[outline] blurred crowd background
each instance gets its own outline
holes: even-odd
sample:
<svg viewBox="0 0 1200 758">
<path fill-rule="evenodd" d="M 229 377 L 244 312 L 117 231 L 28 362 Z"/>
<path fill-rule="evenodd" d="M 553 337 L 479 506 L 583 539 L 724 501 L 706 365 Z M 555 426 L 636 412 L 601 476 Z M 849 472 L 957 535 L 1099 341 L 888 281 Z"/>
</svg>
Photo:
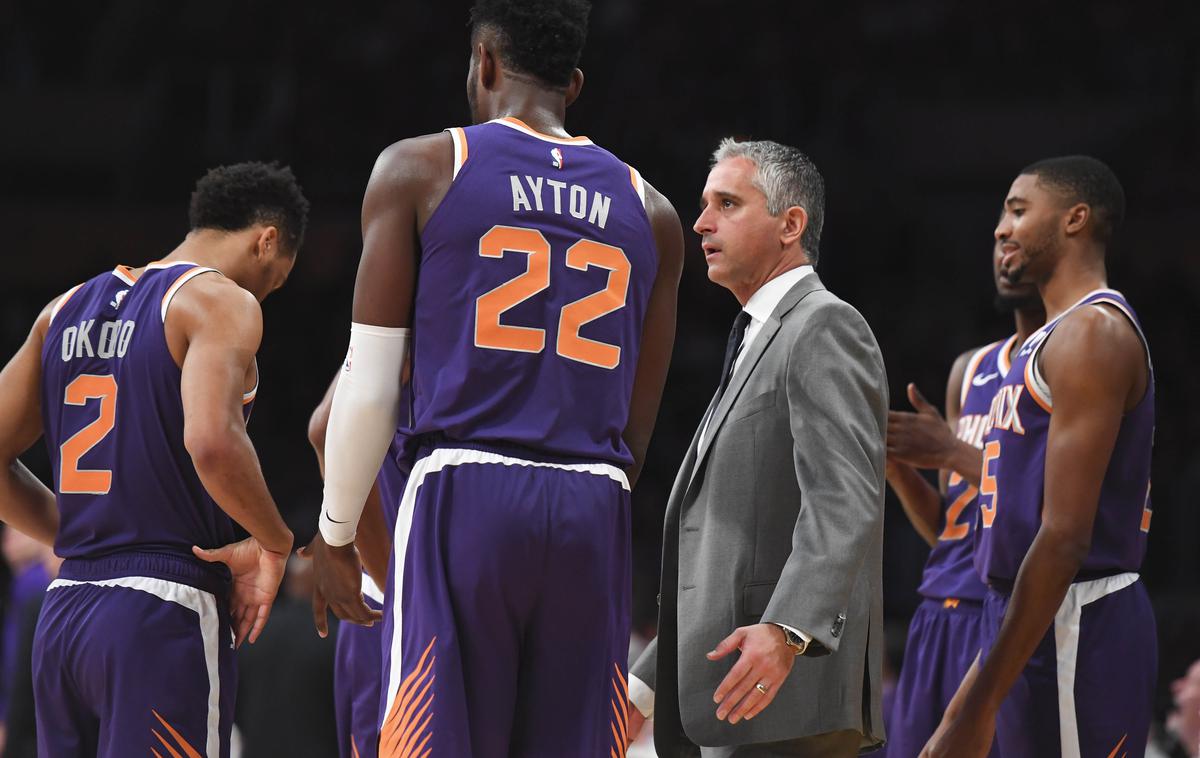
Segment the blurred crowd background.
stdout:
<svg viewBox="0 0 1200 758">
<path fill-rule="evenodd" d="M 1110 285 L 1125 292 L 1143 318 L 1153 352 L 1159 392 L 1150 547 L 1143 574 L 1156 606 L 1161 647 L 1159 709 L 1165 721 L 1179 697 L 1196 697 L 1200 684 L 1171 686 L 1200 655 L 1200 510 L 1200 383 L 1197 379 L 1200 257 L 1194 229 L 1200 217 L 1200 3 L 1104 0 L 1069 8 L 927 0 L 816 3 L 602 0 L 593 9 L 582 98 L 569 112 L 568 127 L 619 154 L 676 204 L 686 230 L 694 218 L 711 151 L 723 135 L 768 138 L 800 146 L 825 175 L 828 197 L 819 273 L 827 286 L 862 311 L 875 331 L 886 359 L 894 408 L 907 408 L 903 386 L 913 380 L 929 398 L 942 398 L 949 365 L 961 351 L 1009 335 L 1013 324 L 992 308 L 991 234 L 1009 183 L 1024 165 L 1048 156 L 1084 152 L 1108 161 L 1125 185 L 1129 210 L 1110 265 Z M 375 157 L 389 142 L 466 122 L 467 0 L 304 4 L 268 1 L 12 0 L 0 5 L 0 237 L 6 260 L 0 279 L 0 358 L 12 355 L 41 307 L 59 292 L 117 263 L 139 265 L 168 253 L 186 233 L 188 193 L 207 167 L 244 160 L 278 160 L 293 167 L 313 205 L 308 237 L 288 286 L 266 302 L 261 389 L 250 429 L 274 495 L 301 543 L 312 535 L 320 501 L 320 478 L 304 433 L 309 416 L 343 356 L 360 238 L 358 205 Z M 653 635 L 662 514 L 675 469 L 717 381 L 734 298 L 708 281 L 696 236 L 689 231 L 675 354 L 654 441 L 634 501 L 636 631 Z M 316 642 L 308 617 L 287 604 L 304 602 L 303 576 L 285 595 L 265 643 L 292 637 L 293 664 L 247 661 L 243 686 L 291 693 L 326 676 L 332 645 Z M 898 660 L 926 550 L 889 493 L 884 570 L 890 648 Z M 18 580 L 5 595 L 4 624 L 19 629 L 30 598 Z M 291 666 L 312 675 L 281 691 L 256 682 Z M 11 577 L 24 577 L 32 561 L 6 550 Z M 288 755 L 330 755 L 314 737 Z M 49 471 L 42 448 L 26 456 L 35 472 Z M 14 668 L 6 631 L 4 672 Z M 43 555 L 35 561 L 46 576 L 54 561 Z"/>
</svg>

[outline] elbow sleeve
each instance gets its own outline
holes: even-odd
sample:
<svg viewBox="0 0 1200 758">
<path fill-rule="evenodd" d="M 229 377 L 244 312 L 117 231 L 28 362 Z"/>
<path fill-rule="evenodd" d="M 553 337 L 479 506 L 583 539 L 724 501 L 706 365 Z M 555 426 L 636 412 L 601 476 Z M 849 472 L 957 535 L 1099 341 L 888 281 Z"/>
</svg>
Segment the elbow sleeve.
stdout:
<svg viewBox="0 0 1200 758">
<path fill-rule="evenodd" d="M 351 325 L 350 345 L 334 394 L 325 440 L 325 486 L 319 529 L 327 544 L 335 547 L 353 542 L 365 502 L 398 425 L 401 372 L 409 343 L 409 330 L 356 324 Z"/>
</svg>

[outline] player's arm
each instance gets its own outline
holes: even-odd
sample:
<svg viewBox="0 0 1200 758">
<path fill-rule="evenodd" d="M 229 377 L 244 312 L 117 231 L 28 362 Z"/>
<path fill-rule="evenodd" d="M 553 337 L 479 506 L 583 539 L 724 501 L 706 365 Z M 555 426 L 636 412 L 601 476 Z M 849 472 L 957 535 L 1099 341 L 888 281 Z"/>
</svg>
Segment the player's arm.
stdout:
<svg viewBox="0 0 1200 758">
<path fill-rule="evenodd" d="M 259 304 L 252 295 L 229 280 L 212 276 L 197 278 L 174 297 L 169 316 L 185 334 L 188 348 L 182 363 L 181 394 L 184 413 L 184 442 L 203 485 L 219 506 L 267 550 L 285 557 L 289 554 L 293 536 L 282 519 L 265 483 L 255 449 L 248 436 L 242 409 L 244 386 L 262 337 L 262 318 Z"/>
<path fill-rule="evenodd" d="M 907 418 L 919 414 L 903 413 L 889 411 L 886 469 L 887 481 L 899 499 L 907 517 L 919 535 L 931 546 L 936 544 L 941 518 L 942 496 L 919 472 L 916 467 L 902 459 L 906 447 L 911 445 L 911 435 L 906 434 Z M 961 386 L 971 351 L 959 356 L 952 366 L 946 389 L 946 406 L 947 417 L 944 424 L 952 431 L 957 424 L 961 409 Z M 915 404 L 924 400 L 911 382 L 908 387 L 910 401 Z M 939 469 L 939 486 L 944 493 L 946 473 L 944 469 Z"/>
<path fill-rule="evenodd" d="M 59 522 L 54 493 L 38 480 L 17 458 L 35 444 L 43 432 L 41 409 L 41 357 L 44 338 L 48 327 L 52 305 L 46 305 L 22 346 L 0 373 L 0 489 L 0 518 L 8 525 L 47 545 L 53 545 Z"/>
<path fill-rule="evenodd" d="M 1009 605 L 995 643 L 963 698 L 962 711 L 930 755 L 970 755 L 971 735 L 979 730 L 979 722 L 991 722 L 1003 700 L 1048 629 L 1089 550 L 1102 482 L 1118 435 L 1123 415 L 1144 394 L 1148 375 L 1144 347 L 1128 321 L 1114 310 L 1086 307 L 1066 318 L 1042 349 L 1041 366 L 1054 402 L 1047 442 L 1044 500 L 1041 526 L 1019 570 Z M 1004 508 L 1004 494 L 997 492 L 996 507 Z"/>
<path fill-rule="evenodd" d="M 246 639 L 255 642 L 266 623 L 285 568 L 293 539 L 267 488 L 255 450 L 247 434 L 242 408 L 245 384 L 262 337 L 262 314 L 255 297 L 224 277 L 204 275 L 196 278 L 175 295 L 166 322 L 169 343 L 176 334 L 187 348 L 182 357 L 180 389 L 184 415 L 184 443 L 203 486 L 219 507 L 250 534 L 249 538 L 226 546 L 192 547 L 198 558 L 227 564 L 233 577 L 231 611 L 237 645 Z"/>
<path fill-rule="evenodd" d="M 400 378 L 407 350 L 419 247 L 418 215 L 437 181 L 448 182 L 452 152 L 450 137 L 444 134 L 401 141 L 385 150 L 377 160 L 365 193 L 362 214 L 363 248 L 355 286 L 350 347 L 334 393 L 325 445 L 325 488 L 319 532 L 302 554 L 314 558 L 314 621 L 321 636 L 327 634 L 326 604 L 341 619 L 370 625 L 381 616 L 367 607 L 361 595 L 360 561 L 352 546 L 362 511 L 399 421 Z"/>
<path fill-rule="evenodd" d="M 683 266 L 683 234 L 678 215 L 669 200 L 646 183 L 646 208 L 654 236 L 658 255 L 658 269 L 645 315 L 640 353 L 632 392 L 628 422 L 622 436 L 635 461 L 626 472 L 631 486 L 635 485 L 643 465 L 656 420 L 669 367 L 675 335 L 678 288 Z"/>
<path fill-rule="evenodd" d="M 364 569 L 381 588 L 385 585 L 391 542 L 384 517 L 378 485 L 374 485 L 368 495 L 354 544 L 358 552 Z M 317 457 L 320 472 L 323 478 L 325 469 L 324 454 L 326 436 L 333 395 L 337 380 L 336 376 L 310 418 L 307 435 Z"/>
<path fill-rule="evenodd" d="M 940 469 L 939 481 L 944 490 L 945 477 L 951 472 L 959 474 L 973 486 L 979 487 L 982 453 L 967 442 L 958 439 L 955 433 L 961 401 L 960 388 L 970 354 L 966 354 L 955 361 L 947 389 L 947 414 L 950 418 L 944 419 L 934 406 L 928 402 L 912 383 L 907 386 L 908 399 L 917 412 L 889 411 L 888 424 L 888 458 L 916 468 Z M 959 385 L 953 384 L 957 374 Z"/>
</svg>

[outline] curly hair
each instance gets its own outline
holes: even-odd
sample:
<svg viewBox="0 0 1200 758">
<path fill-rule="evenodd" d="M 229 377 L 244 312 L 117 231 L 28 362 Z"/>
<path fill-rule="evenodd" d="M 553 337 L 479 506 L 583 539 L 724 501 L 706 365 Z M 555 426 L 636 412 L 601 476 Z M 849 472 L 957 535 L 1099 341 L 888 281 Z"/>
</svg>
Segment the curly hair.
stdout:
<svg viewBox="0 0 1200 758">
<path fill-rule="evenodd" d="M 473 36 L 482 29 L 487 28 L 497 33 L 499 38 L 499 55 L 503 64 L 513 72 L 532 76 L 551 87 L 560 88 L 569 85 L 573 70 L 577 67 L 585 43 L 591 3 L 586 0 L 477 0 L 471 11 L 470 20 Z"/>
<path fill-rule="evenodd" d="M 259 223 L 274 225 L 279 229 L 283 249 L 294 256 L 302 244 L 306 229 L 309 205 L 290 167 L 280 167 L 277 163 L 245 162 L 211 169 L 197 183 L 191 196 L 189 216 L 190 229 L 217 229 L 227 231 L 238 231 Z"/>
</svg>

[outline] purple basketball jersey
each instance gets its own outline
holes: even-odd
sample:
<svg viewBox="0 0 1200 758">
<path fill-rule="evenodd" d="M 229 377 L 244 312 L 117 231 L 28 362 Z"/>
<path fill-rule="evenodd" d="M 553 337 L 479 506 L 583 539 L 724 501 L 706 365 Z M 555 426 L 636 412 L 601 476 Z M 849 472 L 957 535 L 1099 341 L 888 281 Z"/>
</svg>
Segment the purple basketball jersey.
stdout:
<svg viewBox="0 0 1200 758">
<path fill-rule="evenodd" d="M 919 591 L 921 595 L 932 599 L 955 598 L 983 601 L 987 588 L 980 580 L 973 566 L 973 534 L 978 518 L 977 502 L 978 490 L 955 472 L 948 479 L 937 543 L 928 557 Z M 982 449 L 988 414 L 994 397 L 1001 383 L 1007 376 L 1011 366 L 1009 356 L 1017 335 L 981 348 L 972 355 L 964 374 L 961 389 L 961 409 L 957 427 L 957 438 Z"/>
<path fill-rule="evenodd" d="M 514 118 L 450 131 L 455 146 L 455 172 L 451 187 L 423 230 L 415 309 L 412 387 L 412 433 L 468 442 L 502 441 L 554 455 L 627 464 L 633 460 L 621 437 L 626 424 L 648 297 L 657 272 L 657 253 L 644 205 L 644 186 L 637 172 L 586 138 L 558 138 L 540 134 Z"/>
<path fill-rule="evenodd" d="M 1080 307 L 1094 306 L 1115 308 L 1129 319 L 1146 345 L 1137 317 L 1120 292 L 1104 289 L 1090 293 L 1058 317 L 1032 334 L 1020 349 L 993 402 L 988 419 L 980 498 L 980 528 L 976 532 L 976 567 L 981 578 L 1002 587 L 1011 586 L 1041 523 L 1044 491 L 1046 451 L 1053 399 L 1035 363 L 1041 347 L 1064 317 Z M 1077 580 L 1138 571 L 1144 556 L 1151 515 L 1149 495 L 1151 454 L 1154 431 L 1154 384 L 1152 367 L 1145 395 L 1133 409 L 1124 415 L 1101 488 L 1090 550 L 1081 567 Z"/>
<path fill-rule="evenodd" d="M 117 552 L 138 551 L 174 554 L 192 560 L 191 545 L 213 548 L 234 540 L 233 523 L 204 490 L 184 444 L 184 417 L 180 389 L 181 371 L 169 352 L 163 325 L 172 296 L 191 277 L 214 271 L 184 262 L 151 264 L 136 279 L 127 267 L 119 267 L 79 285 L 56 303 L 43 348 L 42 414 L 61 518 L 54 551 L 63 558 L 93 558 Z M 254 392 L 244 397 L 244 413 L 248 419 Z"/>
</svg>

